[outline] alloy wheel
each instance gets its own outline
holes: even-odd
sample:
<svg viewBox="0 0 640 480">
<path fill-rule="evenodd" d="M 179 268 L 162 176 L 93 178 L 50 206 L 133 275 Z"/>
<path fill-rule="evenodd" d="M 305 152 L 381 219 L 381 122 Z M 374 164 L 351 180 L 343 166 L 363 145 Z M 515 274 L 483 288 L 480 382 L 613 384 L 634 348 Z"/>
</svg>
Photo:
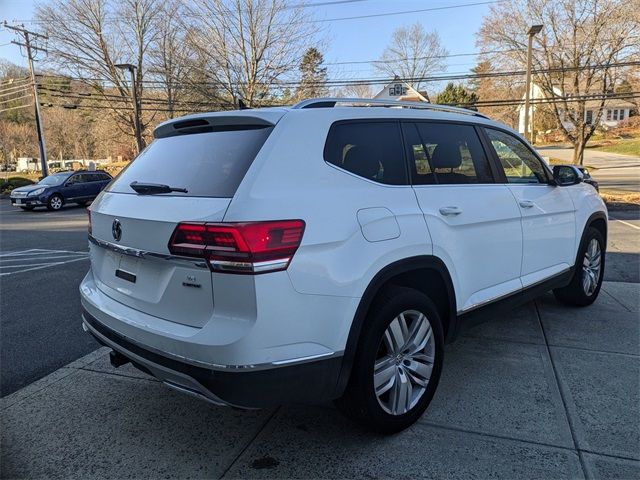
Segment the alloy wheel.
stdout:
<svg viewBox="0 0 640 480">
<path fill-rule="evenodd" d="M 426 390 L 432 373 L 435 356 L 435 340 L 430 322 L 423 313 L 413 310 L 407 310 L 395 317 L 385 331 L 380 344 L 373 374 L 375 394 L 380 405 L 384 411 L 392 415 L 402 415 L 412 409 L 422 397 Z"/>
<path fill-rule="evenodd" d="M 596 238 L 592 238 L 587 247 L 583 261 L 583 276 L 582 283 L 584 292 L 587 296 L 591 296 L 595 291 L 598 285 L 601 269 L 602 262 L 601 264 L 602 257 L 600 244 Z"/>
<path fill-rule="evenodd" d="M 60 209 L 62 206 L 62 200 L 60 197 L 56 196 L 54 196 L 51 200 L 50 202 L 53 209 L 56 210 Z"/>
</svg>

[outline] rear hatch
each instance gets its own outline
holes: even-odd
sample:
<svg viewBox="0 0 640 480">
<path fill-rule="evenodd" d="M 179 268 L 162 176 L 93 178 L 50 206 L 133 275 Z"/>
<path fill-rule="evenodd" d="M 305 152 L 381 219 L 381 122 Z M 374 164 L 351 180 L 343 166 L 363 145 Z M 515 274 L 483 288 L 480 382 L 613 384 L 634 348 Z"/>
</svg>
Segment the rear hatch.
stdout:
<svg viewBox="0 0 640 480">
<path fill-rule="evenodd" d="M 155 139 L 108 187 L 91 207 L 91 237 L 90 250 L 91 266 L 98 288 L 116 301 L 162 319 L 193 326 L 203 326 L 211 317 L 214 301 L 211 272 L 204 261 L 198 259 L 180 258 L 170 255 L 168 244 L 177 224 L 181 222 L 221 222 L 231 199 L 251 164 L 270 134 L 278 117 L 271 116 L 232 116 L 214 115 L 171 122 L 159 126 L 154 133 Z M 166 187 L 178 190 L 167 191 Z"/>
</svg>

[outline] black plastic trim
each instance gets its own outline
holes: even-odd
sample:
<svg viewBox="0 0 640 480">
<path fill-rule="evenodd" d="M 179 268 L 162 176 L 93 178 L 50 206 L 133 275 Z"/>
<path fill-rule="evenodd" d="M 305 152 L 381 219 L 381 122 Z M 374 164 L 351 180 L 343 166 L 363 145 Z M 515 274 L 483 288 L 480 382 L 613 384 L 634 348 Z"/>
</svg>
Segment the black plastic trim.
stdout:
<svg viewBox="0 0 640 480">
<path fill-rule="evenodd" d="M 470 311 L 459 314 L 457 323 L 458 329 L 456 336 L 472 327 L 489 320 L 495 319 L 498 316 L 536 298 L 549 291 L 554 289 L 563 287 L 569 284 L 573 276 L 574 266 L 566 271 L 541 282 L 530 286 L 477 308 Z"/>
<path fill-rule="evenodd" d="M 457 321 L 455 293 L 449 272 L 442 260 L 434 256 L 425 255 L 407 258 L 388 265 L 375 275 L 364 292 L 353 320 L 346 345 L 337 386 L 337 396 L 341 395 L 347 385 L 355 357 L 360 334 L 365 324 L 367 314 L 381 288 L 392 278 L 398 275 L 421 269 L 431 269 L 439 273 L 444 282 L 448 293 L 449 307 L 449 323 L 446 341 L 451 342 L 454 338 L 454 334 L 457 329 L 456 323 Z"/>
<path fill-rule="evenodd" d="M 282 366 L 254 371 L 224 371 L 212 370 L 178 361 L 145 349 L 104 325 L 83 308 L 83 320 L 107 339 L 127 351 L 151 362 L 184 374 L 196 380 L 220 399 L 233 405 L 249 408 L 259 408 L 275 406 L 286 403 L 315 403 L 336 399 L 336 386 L 342 362 L 342 357 L 335 357 L 288 366 Z M 132 364 L 146 373 L 151 373 L 148 369 L 132 360 Z M 105 344 L 101 340 L 94 336 L 100 344 Z M 125 352 L 119 352 L 125 356 Z"/>
</svg>

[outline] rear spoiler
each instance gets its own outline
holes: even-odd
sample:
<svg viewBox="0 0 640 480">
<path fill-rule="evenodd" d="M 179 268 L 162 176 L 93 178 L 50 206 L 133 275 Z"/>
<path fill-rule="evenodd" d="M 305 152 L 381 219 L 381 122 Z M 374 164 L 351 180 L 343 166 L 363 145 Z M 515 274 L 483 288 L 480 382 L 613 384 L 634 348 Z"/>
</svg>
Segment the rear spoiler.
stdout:
<svg viewBox="0 0 640 480">
<path fill-rule="evenodd" d="M 245 130 L 252 129 L 266 128 L 274 126 L 284 114 L 286 111 L 263 111 L 252 110 L 244 112 L 231 112 L 227 114 L 224 112 L 185 116 L 167 121 L 157 126 L 153 133 L 155 139 L 179 135 L 217 131 Z"/>
</svg>

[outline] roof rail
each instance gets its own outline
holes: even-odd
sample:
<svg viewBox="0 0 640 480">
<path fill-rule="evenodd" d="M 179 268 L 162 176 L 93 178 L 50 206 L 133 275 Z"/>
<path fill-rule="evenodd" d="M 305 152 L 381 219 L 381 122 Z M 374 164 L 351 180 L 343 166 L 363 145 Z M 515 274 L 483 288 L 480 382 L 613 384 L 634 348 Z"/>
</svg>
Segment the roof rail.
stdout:
<svg viewBox="0 0 640 480">
<path fill-rule="evenodd" d="M 417 109 L 421 109 L 454 113 L 470 115 L 488 119 L 488 117 L 482 114 L 472 110 L 444 105 L 435 104 L 424 102 L 415 102 L 391 100 L 360 98 L 349 98 L 328 97 L 324 98 L 319 98 L 304 100 L 294 105 L 292 109 L 321 108 L 332 108 L 340 104 L 355 106 L 376 107 L 389 107 Z"/>
</svg>

